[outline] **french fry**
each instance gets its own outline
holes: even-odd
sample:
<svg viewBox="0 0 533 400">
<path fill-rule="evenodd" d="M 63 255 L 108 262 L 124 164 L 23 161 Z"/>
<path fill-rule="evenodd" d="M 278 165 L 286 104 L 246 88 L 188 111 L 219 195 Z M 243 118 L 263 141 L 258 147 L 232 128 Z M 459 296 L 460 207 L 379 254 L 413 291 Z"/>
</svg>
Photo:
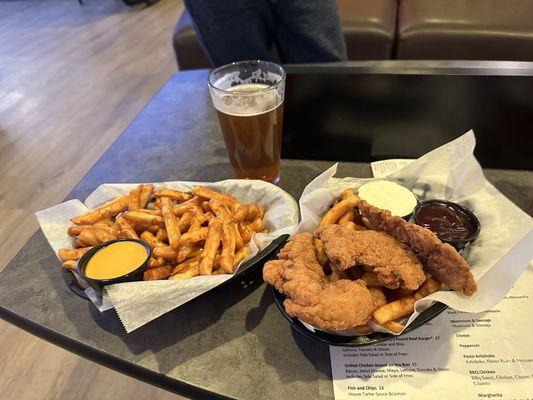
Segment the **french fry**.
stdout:
<svg viewBox="0 0 533 400">
<path fill-rule="evenodd" d="M 354 327 L 355 331 L 359 334 L 363 335 L 368 334 L 373 332 L 373 330 L 370 326 L 366 325 L 359 325 Z"/>
<path fill-rule="evenodd" d="M 441 283 L 433 278 L 429 277 L 431 278 L 427 278 L 425 282 L 421 285 L 417 292 L 418 295 L 422 298 L 427 296 L 440 290 L 441 284 Z"/>
<path fill-rule="evenodd" d="M 159 267 L 164 265 L 164 260 L 162 263 L 160 259 L 158 259 L 151 257 L 148 262 L 147 267 L 147 269 L 150 269 Z"/>
<path fill-rule="evenodd" d="M 178 249 L 180 244 L 181 234 L 178 223 L 178 220 L 176 216 L 173 212 L 171 199 L 168 197 L 161 197 L 162 211 L 169 243 L 172 248 L 176 250 Z"/>
<path fill-rule="evenodd" d="M 229 225 L 224 225 L 222 231 L 222 249 L 220 261 L 220 266 L 224 271 L 224 272 L 229 274 L 233 272 L 233 263 L 235 255 L 235 238 L 232 230 Z"/>
<path fill-rule="evenodd" d="M 228 274 L 232 274 L 227 272 L 221 267 L 220 267 L 216 269 L 212 272 L 212 275 L 217 275 Z"/>
<path fill-rule="evenodd" d="M 341 200 L 344 200 L 348 198 L 349 197 L 354 196 L 356 195 L 353 189 L 346 189 L 342 192 L 341 196 Z"/>
<path fill-rule="evenodd" d="M 78 236 L 78 240 L 89 245 L 93 246 L 97 245 L 101 243 L 97 238 L 93 232 L 91 228 L 89 228 L 82 230 L 82 231 Z"/>
<path fill-rule="evenodd" d="M 157 239 L 156 238 L 152 233 L 148 231 L 144 231 L 140 236 L 140 239 L 149 245 L 152 250 L 156 247 L 157 243 Z"/>
<path fill-rule="evenodd" d="M 250 241 L 253 234 L 252 230 L 247 226 L 249 225 L 243 222 L 242 222 L 240 223 L 239 224 L 239 229 L 240 235 L 244 244 L 246 244 Z"/>
<path fill-rule="evenodd" d="M 417 294 L 412 296 L 408 296 L 386 304 L 383 306 L 378 308 L 374 311 L 373 316 L 377 323 L 382 325 L 388 322 L 398 319 L 402 317 L 410 314 L 414 312 L 414 304 L 421 296 Z"/>
<path fill-rule="evenodd" d="M 163 216 L 154 215 L 142 212 L 136 211 L 128 211 L 121 214 L 125 219 L 136 226 L 145 227 L 150 227 L 154 225 L 157 225 L 161 227 L 165 227 L 165 222 Z"/>
<path fill-rule="evenodd" d="M 124 211 L 128 206 L 128 195 L 124 195 L 116 198 L 108 202 L 97 208 L 79 216 L 70 219 L 75 225 L 91 225 L 100 220 L 117 215 L 120 212 Z"/>
<path fill-rule="evenodd" d="M 154 192 L 155 197 L 167 197 L 173 200 L 177 200 L 179 202 L 183 202 L 190 199 L 193 195 L 186 193 L 173 189 L 162 189 Z"/>
<path fill-rule="evenodd" d="M 101 226 L 93 225 L 91 229 L 92 232 L 98 241 L 102 243 L 105 242 L 117 239 L 117 237 L 111 233 L 108 230 Z"/>
<path fill-rule="evenodd" d="M 127 220 L 122 216 L 118 216 L 116 219 L 116 222 L 126 237 L 129 238 L 137 239 L 139 238 L 137 234 L 133 228 Z"/>
<path fill-rule="evenodd" d="M 244 247 L 243 247 L 235 253 L 235 256 L 233 262 L 233 270 L 238 267 L 238 266 L 251 252 L 250 248 L 248 246 Z"/>
<path fill-rule="evenodd" d="M 388 303 L 385 295 L 381 289 L 377 287 L 368 287 L 368 289 L 375 302 L 377 307 L 381 307 Z"/>
<path fill-rule="evenodd" d="M 248 228 L 254 233 L 260 231 L 263 225 L 263 220 L 261 216 L 257 216 L 249 225 L 248 223 Z"/>
<path fill-rule="evenodd" d="M 139 201 L 139 205 L 141 209 L 145 209 L 152 195 L 154 189 L 153 185 L 149 184 L 143 184 L 140 192 Z"/>
<path fill-rule="evenodd" d="M 222 223 L 219 218 L 214 218 L 210 220 L 208 228 L 208 233 L 204 247 L 204 251 L 203 251 L 199 269 L 201 275 L 211 275 L 213 267 L 214 259 L 218 249 L 220 243 L 222 231 Z"/>
<path fill-rule="evenodd" d="M 58 252 L 58 257 L 59 257 L 61 261 L 76 260 L 78 260 L 84 253 L 92 248 L 92 246 L 88 247 L 86 247 L 75 249 L 60 249 Z"/>
<path fill-rule="evenodd" d="M 232 223 L 230 224 L 230 228 L 233 232 L 233 233 L 235 240 L 236 251 L 244 247 L 245 245 L 244 241 L 242 237 L 238 227 L 236 223 Z"/>
<path fill-rule="evenodd" d="M 63 268 L 69 269 L 75 271 L 76 271 L 77 263 L 75 260 L 67 260 L 63 262 L 62 267 Z"/>
<path fill-rule="evenodd" d="M 187 259 L 194 257 L 202 253 L 202 248 L 192 243 L 186 243 L 181 245 L 180 246 L 180 247 L 177 254 L 176 261 L 177 263 L 181 263 Z"/>
<path fill-rule="evenodd" d="M 77 237 L 74 243 L 74 246 L 77 248 L 89 246 L 89 244 L 84 242 L 78 238 Z"/>
<path fill-rule="evenodd" d="M 182 216 L 185 212 L 199 210 L 199 209 L 201 205 L 200 199 L 198 197 L 194 197 L 184 202 L 173 206 L 173 211 L 178 217 Z"/>
<path fill-rule="evenodd" d="M 384 286 L 378 279 L 376 273 L 368 271 L 365 271 L 363 274 L 361 279 L 366 282 L 367 286 L 375 286 L 380 287 Z"/>
<path fill-rule="evenodd" d="M 245 220 L 249 221 L 253 221 L 257 219 L 258 218 L 262 219 L 262 217 L 264 213 L 264 208 L 257 204 L 248 204 L 250 205 L 246 205 L 247 210 L 247 214 L 246 215 Z"/>
<path fill-rule="evenodd" d="M 172 271 L 172 266 L 168 265 L 170 266 L 163 266 L 149 269 L 144 272 L 143 276 L 143 280 L 147 281 L 150 280 L 160 280 L 167 279 L 170 275 L 171 269 Z"/>
<path fill-rule="evenodd" d="M 324 216 L 321 221 L 319 227 L 323 227 L 334 223 L 339 220 L 340 217 L 350 210 L 352 210 L 360 201 L 359 197 L 354 195 L 349 197 L 344 200 L 342 200 L 337 204 L 330 209 Z"/>
<path fill-rule="evenodd" d="M 167 242 L 168 244 L 168 237 L 167 233 L 165 229 L 160 227 L 157 232 L 156 236 L 155 237 L 157 242 L 159 243 L 163 243 Z"/>
<path fill-rule="evenodd" d="M 248 212 L 248 208 L 244 205 L 242 205 L 238 203 L 233 203 L 232 207 L 233 215 L 233 221 L 231 222 L 238 223 L 242 221 L 246 218 Z"/>
<path fill-rule="evenodd" d="M 178 222 L 178 225 L 180 232 L 184 232 L 188 230 L 192 222 L 194 215 L 193 211 L 186 211 L 180 218 Z"/>
<path fill-rule="evenodd" d="M 171 275 L 175 275 L 175 274 L 184 272 L 190 269 L 196 268 L 198 269 L 200 261 L 199 258 L 192 258 L 184 262 L 180 263 L 174 267 L 171 273 Z"/>
<path fill-rule="evenodd" d="M 150 209 L 142 208 L 136 211 L 147 214 L 152 215 L 162 216 L 162 213 L 160 209 Z"/>
<path fill-rule="evenodd" d="M 351 221 L 347 221 L 343 226 L 348 229 L 354 231 L 358 231 L 364 230 L 368 229 Z"/>
<path fill-rule="evenodd" d="M 162 246 L 156 246 L 153 250 L 153 255 L 156 257 L 161 257 L 167 260 L 173 261 L 177 258 L 177 253 L 174 249 L 169 246 L 164 245 Z"/>
<path fill-rule="evenodd" d="M 211 198 L 209 201 L 209 206 L 217 218 L 218 218 L 224 223 L 230 223 L 233 218 L 230 210 L 227 204 L 216 198 Z"/>
<path fill-rule="evenodd" d="M 206 240 L 208 235 L 208 229 L 207 227 L 203 227 L 194 231 L 190 231 L 186 233 L 181 236 L 181 244 L 190 243 L 196 243 L 203 240 Z"/>
<path fill-rule="evenodd" d="M 141 208 L 140 205 L 140 198 L 142 187 L 142 185 L 140 185 L 135 188 L 131 190 L 130 191 L 128 197 L 128 210 L 131 211 L 135 211 Z"/>
<path fill-rule="evenodd" d="M 70 236 L 77 236 L 85 229 L 89 229 L 93 226 L 91 225 L 76 225 L 68 228 L 67 233 Z"/>
<path fill-rule="evenodd" d="M 347 212 L 342 216 L 340 218 L 338 222 L 339 225 L 344 226 L 349 222 L 351 222 L 353 223 L 355 219 L 355 214 L 353 210 L 350 210 Z"/>
<path fill-rule="evenodd" d="M 206 213 L 212 210 L 210 206 L 209 201 L 203 201 L 201 204 L 201 209 Z"/>
<path fill-rule="evenodd" d="M 150 232 L 155 235 L 158 233 L 161 228 L 159 225 L 153 225 L 146 227 L 145 230 Z M 143 228 L 142 225 L 141 228 Z"/>
<path fill-rule="evenodd" d="M 228 194 L 218 192 L 211 189 L 204 187 L 198 186 L 193 189 L 192 193 L 197 196 L 207 199 L 216 198 L 220 200 L 231 204 L 232 203 L 237 202 L 236 198 Z"/>
<path fill-rule="evenodd" d="M 383 324 L 378 324 L 380 325 L 384 328 L 392 332 L 397 333 L 401 333 L 405 327 L 405 326 L 395 321 L 390 321 Z"/>
<path fill-rule="evenodd" d="M 195 264 L 195 265 L 183 272 L 177 273 L 169 277 L 169 280 L 179 280 L 188 279 L 199 275 L 199 264 Z"/>
</svg>

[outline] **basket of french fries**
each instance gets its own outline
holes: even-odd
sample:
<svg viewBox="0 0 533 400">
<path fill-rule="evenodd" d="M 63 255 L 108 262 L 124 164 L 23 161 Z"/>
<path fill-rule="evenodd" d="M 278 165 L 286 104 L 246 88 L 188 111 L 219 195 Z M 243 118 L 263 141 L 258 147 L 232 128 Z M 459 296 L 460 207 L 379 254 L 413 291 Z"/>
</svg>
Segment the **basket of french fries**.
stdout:
<svg viewBox="0 0 533 400">
<path fill-rule="evenodd" d="M 160 314 L 178 306 L 243 272 L 241 266 L 250 267 L 255 265 L 254 260 L 260 260 L 295 229 L 298 219 L 298 208 L 291 196 L 274 185 L 262 181 L 229 180 L 215 183 L 175 182 L 148 184 L 106 184 L 101 186 L 87 198 L 84 205 L 76 199 L 37 213 L 42 230 L 60 259 L 64 277 L 74 273 L 78 283 L 84 286 L 77 269 L 78 260 L 95 246 L 122 239 L 138 240 L 148 245 L 152 252 L 141 280 L 106 286 L 101 296 L 89 288 L 77 288 L 75 292 L 87 296 L 101 309 L 115 307 L 128 332 L 146 322 L 141 303 L 158 304 Z M 72 279 L 66 279 L 70 287 L 77 282 Z M 158 292 L 165 298 L 165 302 L 158 300 Z"/>
<path fill-rule="evenodd" d="M 470 132 L 427 154 L 384 179 L 335 178 L 336 165 L 321 174 L 306 187 L 300 200 L 301 220 L 295 232 L 279 253 L 277 259 L 267 262 L 263 270 L 264 280 L 271 285 L 275 301 L 280 311 L 294 329 L 317 340 L 333 345 L 352 346 L 370 345 L 408 333 L 436 317 L 448 307 L 460 312 L 478 313 L 488 310 L 502 299 L 531 259 L 531 253 L 524 250 L 531 240 L 533 224 L 531 218 L 500 193 L 485 179 L 480 166 L 473 156 L 474 134 Z M 430 203 L 449 208 L 454 203 L 458 210 L 468 210 L 478 224 L 469 244 L 455 247 L 416 220 L 416 210 Z M 389 209 L 382 208 L 360 197 L 360 189 L 378 181 L 388 183 L 372 186 L 387 187 L 397 185 L 410 192 L 415 200 L 411 211 L 393 215 Z M 380 201 L 393 206 L 398 202 L 395 196 L 382 196 Z M 435 221 L 449 224 L 446 218 Z"/>
</svg>

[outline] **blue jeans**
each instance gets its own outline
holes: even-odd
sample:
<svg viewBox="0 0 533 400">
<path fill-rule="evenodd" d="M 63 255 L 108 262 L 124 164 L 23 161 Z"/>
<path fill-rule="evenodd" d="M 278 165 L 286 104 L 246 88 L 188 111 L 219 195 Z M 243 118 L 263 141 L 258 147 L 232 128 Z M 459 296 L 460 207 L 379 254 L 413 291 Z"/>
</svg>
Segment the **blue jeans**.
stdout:
<svg viewBox="0 0 533 400">
<path fill-rule="evenodd" d="M 335 0 L 185 0 L 186 6 L 193 19 L 197 35 L 215 67 L 235 61 L 258 59 L 273 61 L 272 47 L 275 47 L 282 63 L 304 63 L 342 61 L 347 60 L 346 49 L 339 22 L 338 11 Z"/>
</svg>

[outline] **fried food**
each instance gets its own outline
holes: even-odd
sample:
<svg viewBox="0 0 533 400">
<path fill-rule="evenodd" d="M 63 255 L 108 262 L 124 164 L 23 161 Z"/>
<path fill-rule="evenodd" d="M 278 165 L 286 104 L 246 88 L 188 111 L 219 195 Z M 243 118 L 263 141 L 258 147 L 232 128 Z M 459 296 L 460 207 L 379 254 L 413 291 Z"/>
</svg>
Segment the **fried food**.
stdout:
<svg viewBox="0 0 533 400">
<path fill-rule="evenodd" d="M 422 265 L 411 250 L 384 232 L 379 232 L 370 230 L 358 231 L 351 231 L 339 225 L 328 225 L 317 230 L 315 234 L 324 244 L 324 250 L 328 258 L 336 269 L 343 271 L 356 265 L 361 265 L 365 268 L 377 274 L 378 281 L 388 288 L 392 289 L 401 288 L 415 290 L 419 288 L 426 278 L 422 269 Z"/>
<path fill-rule="evenodd" d="M 255 233 L 264 232 L 263 226 L 264 208 L 257 204 L 241 204 L 233 196 L 203 187 L 195 187 L 192 194 L 173 189 L 154 190 L 154 186 L 150 184 L 142 184 L 135 187 L 126 195 L 120 196 L 84 214 L 70 219 L 75 225 L 68 228 L 68 235 L 73 237 L 73 241 L 77 249 L 61 249 L 58 253 L 64 268 L 75 269 L 76 262 L 82 254 L 93 246 L 118 238 L 131 238 L 143 240 L 153 250 L 144 279 L 148 280 L 161 279 L 184 279 L 203 274 L 233 273 L 235 269 L 251 252 L 249 243 Z"/>
<path fill-rule="evenodd" d="M 362 201 L 358 205 L 359 211 L 366 220 L 372 229 L 385 232 L 411 248 L 429 273 L 439 281 L 445 284 L 451 289 L 462 292 L 466 295 L 471 295 L 475 293 L 477 288 L 468 264 L 453 247 L 440 241 L 437 236 L 427 229 L 417 225 L 409 223 L 399 217 L 392 216 L 389 211 L 383 210 Z"/>
<path fill-rule="evenodd" d="M 340 280 L 335 282 L 330 282 L 325 275 L 321 266 L 317 261 L 311 233 L 301 233 L 294 236 L 279 253 L 278 260 L 266 262 L 263 272 L 264 279 L 279 291 L 287 296 L 284 302 L 285 309 L 289 315 L 296 317 L 320 329 L 343 330 L 366 324 L 376 307 L 375 301 L 363 281 Z"/>
</svg>

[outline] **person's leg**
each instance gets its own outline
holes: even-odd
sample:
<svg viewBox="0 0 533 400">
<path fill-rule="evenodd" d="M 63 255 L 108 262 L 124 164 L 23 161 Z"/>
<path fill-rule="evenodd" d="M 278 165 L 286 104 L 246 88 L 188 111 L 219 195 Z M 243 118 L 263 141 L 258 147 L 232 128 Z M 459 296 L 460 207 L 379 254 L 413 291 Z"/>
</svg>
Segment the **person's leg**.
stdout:
<svg viewBox="0 0 533 400">
<path fill-rule="evenodd" d="M 343 61 L 347 60 L 346 48 L 340 25 L 337 5 L 335 0 L 270 0 L 276 17 L 275 38 L 276 47 L 283 63 L 301 63 Z"/>
<path fill-rule="evenodd" d="M 215 66 L 219 66 L 235 61 L 255 59 L 271 60 L 271 50 L 273 42 L 274 17 L 268 0 L 185 0 L 185 4 L 193 20 L 196 32 L 204 49 Z"/>
</svg>

